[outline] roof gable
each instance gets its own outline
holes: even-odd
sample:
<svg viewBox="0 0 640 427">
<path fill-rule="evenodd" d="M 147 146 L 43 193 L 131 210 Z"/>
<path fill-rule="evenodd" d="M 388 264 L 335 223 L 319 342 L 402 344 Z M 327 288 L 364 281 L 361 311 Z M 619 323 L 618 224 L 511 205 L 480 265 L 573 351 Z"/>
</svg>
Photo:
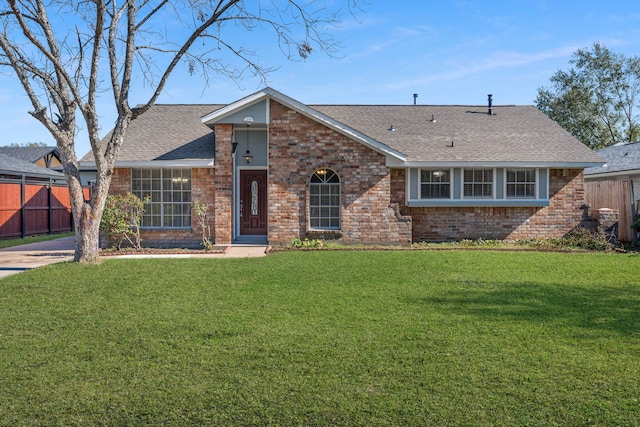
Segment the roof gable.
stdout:
<svg viewBox="0 0 640 427">
<path fill-rule="evenodd" d="M 268 87 L 208 114 L 202 117 L 202 122 L 210 126 L 216 123 L 233 123 L 237 124 L 244 123 L 237 119 L 245 114 L 237 114 L 263 101 L 271 99 L 307 117 L 359 142 L 380 153 L 403 162 L 407 157 L 401 152 L 385 144 L 380 142 L 353 128 L 313 108 L 283 94 L 271 88 Z M 264 123 L 268 123 L 268 103 L 267 103 L 264 117 L 265 119 Z M 235 117 L 237 121 L 225 121 L 231 117 Z"/>
</svg>

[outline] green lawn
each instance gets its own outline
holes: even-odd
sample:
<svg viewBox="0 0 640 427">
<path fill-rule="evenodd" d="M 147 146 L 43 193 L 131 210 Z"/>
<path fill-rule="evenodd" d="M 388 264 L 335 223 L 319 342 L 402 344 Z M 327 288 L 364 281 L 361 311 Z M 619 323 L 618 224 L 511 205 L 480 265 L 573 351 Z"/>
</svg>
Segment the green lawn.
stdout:
<svg viewBox="0 0 640 427">
<path fill-rule="evenodd" d="M 59 264 L 0 279 L 0 425 L 418 425 L 640 425 L 640 256 L 629 254 L 450 251 L 362 252 L 321 251 L 279 253 L 260 259 L 109 260 L 98 266 Z"/>
</svg>

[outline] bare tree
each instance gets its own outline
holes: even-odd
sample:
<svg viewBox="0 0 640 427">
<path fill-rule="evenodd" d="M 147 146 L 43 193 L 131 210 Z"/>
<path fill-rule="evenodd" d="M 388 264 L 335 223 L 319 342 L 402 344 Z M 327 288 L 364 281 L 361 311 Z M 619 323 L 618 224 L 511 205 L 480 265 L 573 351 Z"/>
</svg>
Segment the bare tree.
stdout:
<svg viewBox="0 0 640 427">
<path fill-rule="evenodd" d="M 71 195 L 76 237 L 75 261 L 92 262 L 97 261 L 99 226 L 116 159 L 130 123 L 150 108 L 162 93 L 170 76 L 179 64 L 186 64 L 191 74 L 200 74 L 206 85 L 212 73 L 222 74 L 236 80 L 250 75 L 263 80 L 271 69 L 261 63 L 254 50 L 241 44 L 233 34 L 240 29 L 247 34 L 255 34 L 255 46 L 262 44 L 265 32 L 269 33 L 287 58 L 297 60 L 306 58 L 316 47 L 332 56 L 340 46 L 326 31 L 339 22 L 339 12 L 315 7 L 312 0 L 47 0 L 7 0 L 0 8 L 0 66 L 7 67 L 20 82 L 35 109 L 29 113 L 46 127 L 53 136 L 60 151 Z M 87 133 L 97 168 L 97 178 L 91 200 L 84 200 L 74 142 L 76 131 L 82 122 Z M 101 142 L 97 98 L 112 95 L 117 120 L 108 138 Z M 148 96 L 135 108 L 130 101 L 132 88 L 142 84 L 147 88 Z M 344 0 L 349 9 L 357 7 L 356 0 Z"/>
</svg>

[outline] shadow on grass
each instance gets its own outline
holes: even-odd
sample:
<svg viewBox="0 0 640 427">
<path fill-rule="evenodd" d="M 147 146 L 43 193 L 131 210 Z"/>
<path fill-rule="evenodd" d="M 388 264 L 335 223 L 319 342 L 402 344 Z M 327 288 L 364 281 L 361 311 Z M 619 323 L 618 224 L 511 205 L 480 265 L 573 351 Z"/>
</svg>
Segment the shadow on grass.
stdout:
<svg viewBox="0 0 640 427">
<path fill-rule="evenodd" d="M 614 332 L 628 336 L 640 336 L 640 286 L 630 286 L 621 288 L 593 285 L 585 287 L 558 285 L 551 286 L 525 282 L 523 283 L 506 285 L 502 283 L 497 284 L 478 283 L 477 286 L 471 283 L 464 289 L 449 289 L 440 296 L 421 298 L 414 300 L 407 299 L 407 303 L 421 303 L 444 312 L 475 316 L 492 321 L 509 320 L 561 324 L 565 326 Z"/>
</svg>

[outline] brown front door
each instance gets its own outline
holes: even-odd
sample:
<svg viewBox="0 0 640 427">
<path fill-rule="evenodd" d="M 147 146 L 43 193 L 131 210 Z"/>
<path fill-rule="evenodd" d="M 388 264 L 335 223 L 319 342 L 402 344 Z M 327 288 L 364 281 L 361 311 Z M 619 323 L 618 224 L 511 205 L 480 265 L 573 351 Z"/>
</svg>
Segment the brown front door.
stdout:
<svg viewBox="0 0 640 427">
<path fill-rule="evenodd" d="M 267 189 L 267 170 L 240 170 L 240 235 L 267 235 L 267 205 L 266 201 Z"/>
</svg>

